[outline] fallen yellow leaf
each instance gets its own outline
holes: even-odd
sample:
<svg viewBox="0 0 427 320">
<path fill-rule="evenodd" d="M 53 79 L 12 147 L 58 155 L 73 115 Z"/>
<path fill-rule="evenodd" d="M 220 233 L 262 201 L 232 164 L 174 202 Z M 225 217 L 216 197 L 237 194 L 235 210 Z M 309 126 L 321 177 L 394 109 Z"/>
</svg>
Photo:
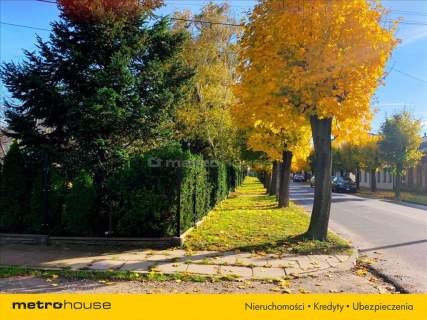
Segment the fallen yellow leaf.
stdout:
<svg viewBox="0 0 427 320">
<path fill-rule="evenodd" d="M 361 276 L 365 276 L 367 274 L 367 270 L 365 269 L 360 269 L 356 270 L 356 275 Z"/>
</svg>

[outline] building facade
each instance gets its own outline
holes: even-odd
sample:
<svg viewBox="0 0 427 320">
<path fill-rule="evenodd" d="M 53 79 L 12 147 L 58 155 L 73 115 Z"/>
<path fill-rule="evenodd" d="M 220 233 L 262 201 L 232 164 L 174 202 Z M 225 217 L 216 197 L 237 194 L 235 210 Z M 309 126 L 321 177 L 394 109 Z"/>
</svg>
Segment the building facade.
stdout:
<svg viewBox="0 0 427 320">
<path fill-rule="evenodd" d="M 2 163 L 5 156 L 8 151 L 12 141 L 9 137 L 5 136 L 0 130 L 0 163 Z"/>
<path fill-rule="evenodd" d="M 423 192 L 427 193 L 427 136 L 424 135 L 422 144 L 420 146 L 420 151 L 422 151 L 424 155 L 422 159 L 418 163 L 415 167 L 406 169 L 406 174 L 402 177 L 402 190 L 412 191 L 419 192 Z M 382 168 L 377 171 L 375 176 L 377 188 L 384 190 L 393 190 L 395 183 L 395 176 L 386 168 Z M 361 169 L 360 184 L 361 187 L 370 188 L 371 184 L 371 176 L 370 172 L 367 172 Z"/>
</svg>

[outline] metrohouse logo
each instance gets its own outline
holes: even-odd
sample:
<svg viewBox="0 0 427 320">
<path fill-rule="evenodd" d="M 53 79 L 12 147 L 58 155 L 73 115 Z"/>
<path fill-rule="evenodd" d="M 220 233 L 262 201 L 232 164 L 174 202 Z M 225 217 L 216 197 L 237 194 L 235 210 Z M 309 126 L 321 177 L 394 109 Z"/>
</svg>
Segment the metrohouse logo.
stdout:
<svg viewBox="0 0 427 320">
<path fill-rule="evenodd" d="M 67 300 L 59 301 L 49 301 L 49 302 L 37 300 L 38 301 L 25 301 L 27 302 L 19 301 L 14 301 L 10 304 L 13 310 L 112 310 L 112 303 L 107 301 L 93 301 L 89 302 L 85 301 L 65 301 Z"/>
</svg>

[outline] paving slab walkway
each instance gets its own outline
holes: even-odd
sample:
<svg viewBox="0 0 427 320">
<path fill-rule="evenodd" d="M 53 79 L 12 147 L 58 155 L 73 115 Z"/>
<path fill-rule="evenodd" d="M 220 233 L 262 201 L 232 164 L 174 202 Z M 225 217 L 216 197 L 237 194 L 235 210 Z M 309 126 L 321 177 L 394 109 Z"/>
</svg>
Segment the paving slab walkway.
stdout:
<svg viewBox="0 0 427 320">
<path fill-rule="evenodd" d="M 11 265 L 52 269 L 91 270 L 108 271 L 106 270 L 129 271 L 142 273 L 151 272 L 158 272 L 167 274 L 178 273 L 188 273 L 213 276 L 231 276 L 247 279 L 282 279 L 288 276 L 298 277 L 318 274 L 325 272 L 346 271 L 352 268 L 356 259 L 356 254 L 350 255 L 321 255 L 265 254 L 234 252 L 196 251 L 189 252 L 181 249 L 163 250 L 129 250 L 117 252 L 102 252 L 84 247 L 63 247 L 36 245 L 1 245 L 0 250 L 0 265 L 7 266 Z"/>
</svg>

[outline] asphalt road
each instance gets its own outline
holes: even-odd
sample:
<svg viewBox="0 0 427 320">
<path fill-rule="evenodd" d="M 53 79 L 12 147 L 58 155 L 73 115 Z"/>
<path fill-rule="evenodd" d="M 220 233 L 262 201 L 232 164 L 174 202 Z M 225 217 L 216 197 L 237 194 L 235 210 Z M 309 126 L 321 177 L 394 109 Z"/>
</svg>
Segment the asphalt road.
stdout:
<svg viewBox="0 0 427 320">
<path fill-rule="evenodd" d="M 394 203 L 390 201 L 364 198 L 349 194 L 341 194 L 333 193 L 331 211 L 330 228 L 343 237 L 351 241 L 355 247 L 359 249 L 360 254 L 364 254 L 377 259 L 373 266 L 403 287 L 411 292 L 422 292 L 427 293 L 427 206 Z M 302 183 L 291 183 L 291 199 L 311 212 L 313 201 L 313 188 Z"/>
</svg>

